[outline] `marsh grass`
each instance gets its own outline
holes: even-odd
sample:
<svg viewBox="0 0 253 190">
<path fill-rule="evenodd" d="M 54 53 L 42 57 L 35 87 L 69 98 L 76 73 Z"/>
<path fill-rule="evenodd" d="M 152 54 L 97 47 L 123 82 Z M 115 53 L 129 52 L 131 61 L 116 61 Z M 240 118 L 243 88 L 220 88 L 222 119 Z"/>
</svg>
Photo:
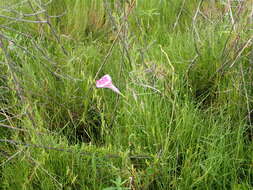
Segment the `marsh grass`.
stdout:
<svg viewBox="0 0 253 190">
<path fill-rule="evenodd" d="M 232 2 L 230 10 L 228 2 L 217 2 L 173 0 L 169 1 L 115 1 L 89 0 L 85 1 L 55 0 L 47 2 L 34 0 L 22 1 L 0 1 L 0 36 L 1 43 L 0 56 L 0 189 L 95 189 L 114 188 L 116 181 L 120 179 L 121 188 L 140 189 L 251 189 L 253 185 L 252 118 L 252 20 L 252 3 L 248 1 Z M 125 97 L 121 97 L 106 89 L 95 89 L 95 80 L 107 73 L 111 75 L 114 82 Z M 31 23 L 27 20 L 38 21 L 38 23 Z M 26 17 L 35 12 L 39 14 Z"/>
</svg>

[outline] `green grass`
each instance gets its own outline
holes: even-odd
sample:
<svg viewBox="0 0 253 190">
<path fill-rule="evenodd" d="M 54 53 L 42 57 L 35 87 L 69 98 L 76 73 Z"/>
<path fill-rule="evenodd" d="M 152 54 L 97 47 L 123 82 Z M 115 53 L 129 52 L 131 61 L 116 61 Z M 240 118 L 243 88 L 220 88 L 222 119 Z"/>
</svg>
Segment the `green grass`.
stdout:
<svg viewBox="0 0 253 190">
<path fill-rule="evenodd" d="M 0 4 L 0 102 L 0 189 L 108 189 L 130 189 L 134 190 L 153 189 L 253 189 L 252 111 L 253 107 L 252 68 L 252 21 L 250 16 L 252 7 L 251 1 L 234 2 L 230 12 L 225 1 L 208 2 L 176 0 L 164 1 L 151 0 L 122 3 L 115 1 L 90 0 L 84 1 L 54 0 L 47 5 L 47 1 L 30 0 L 22 2 L 17 0 L 0 1 Z M 95 81 L 105 74 L 110 74 L 114 83 L 125 96 L 120 96 L 107 89 L 96 89 Z M 47 21 L 47 23 L 29 23 L 25 20 Z M 34 16 L 24 15 L 39 12 Z"/>
</svg>

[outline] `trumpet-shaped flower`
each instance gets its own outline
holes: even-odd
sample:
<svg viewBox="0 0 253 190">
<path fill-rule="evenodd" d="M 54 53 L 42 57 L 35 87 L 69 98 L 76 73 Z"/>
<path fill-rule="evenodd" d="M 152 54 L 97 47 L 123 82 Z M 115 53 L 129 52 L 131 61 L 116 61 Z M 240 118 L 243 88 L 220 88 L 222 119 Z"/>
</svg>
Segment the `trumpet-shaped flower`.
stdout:
<svg viewBox="0 0 253 190">
<path fill-rule="evenodd" d="M 105 75 L 100 79 L 96 81 L 96 87 L 99 88 L 108 88 L 121 95 L 122 95 L 119 90 L 118 88 L 113 85 L 112 80 L 110 76 L 111 75 L 106 74 L 108 75 Z"/>
</svg>

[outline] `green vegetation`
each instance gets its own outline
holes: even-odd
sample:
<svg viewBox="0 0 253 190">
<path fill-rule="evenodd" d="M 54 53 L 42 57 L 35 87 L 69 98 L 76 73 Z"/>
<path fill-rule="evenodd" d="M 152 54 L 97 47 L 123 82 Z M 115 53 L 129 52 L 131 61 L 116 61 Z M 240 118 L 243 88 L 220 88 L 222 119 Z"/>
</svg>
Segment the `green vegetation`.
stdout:
<svg viewBox="0 0 253 190">
<path fill-rule="evenodd" d="M 0 189 L 78 189 L 82 190 L 117 189 L 145 190 L 174 189 L 220 189 L 247 190 L 253 188 L 253 88 L 252 84 L 253 72 L 253 53 L 252 46 L 253 34 L 252 1 L 243 0 L 239 1 L 153 0 L 104 1 L 100 0 L 0 0 L 0 7 Z M 105 74 L 109 74 L 124 96 L 120 96 L 108 89 L 96 89 L 95 81 Z"/>
</svg>

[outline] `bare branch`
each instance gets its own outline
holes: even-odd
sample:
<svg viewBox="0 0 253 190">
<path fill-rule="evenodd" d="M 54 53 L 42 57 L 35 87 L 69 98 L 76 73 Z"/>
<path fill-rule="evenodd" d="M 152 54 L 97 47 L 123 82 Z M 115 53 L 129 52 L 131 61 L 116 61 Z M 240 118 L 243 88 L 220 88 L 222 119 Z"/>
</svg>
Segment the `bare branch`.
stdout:
<svg viewBox="0 0 253 190">
<path fill-rule="evenodd" d="M 0 15 L 1 18 L 3 18 L 16 21 L 19 22 L 35 23 L 46 23 L 49 21 L 43 20 L 29 20 L 21 18 L 17 18 L 3 15 Z"/>
<path fill-rule="evenodd" d="M 25 143 L 20 141 L 18 141 L 7 139 L 0 139 L 0 142 L 5 143 L 7 143 L 12 144 L 16 146 L 20 145 L 25 147 L 40 148 L 44 149 L 57 151 L 61 152 L 65 152 L 69 153 L 82 155 L 87 156 L 92 156 L 95 154 L 91 152 L 80 152 L 70 149 L 58 148 L 49 146 L 34 144 Z M 128 157 L 130 158 L 143 159 L 152 159 L 152 157 L 151 156 L 143 155 L 132 155 Z M 108 158 L 120 158 L 121 156 L 117 154 L 108 154 L 104 156 Z"/>
</svg>

